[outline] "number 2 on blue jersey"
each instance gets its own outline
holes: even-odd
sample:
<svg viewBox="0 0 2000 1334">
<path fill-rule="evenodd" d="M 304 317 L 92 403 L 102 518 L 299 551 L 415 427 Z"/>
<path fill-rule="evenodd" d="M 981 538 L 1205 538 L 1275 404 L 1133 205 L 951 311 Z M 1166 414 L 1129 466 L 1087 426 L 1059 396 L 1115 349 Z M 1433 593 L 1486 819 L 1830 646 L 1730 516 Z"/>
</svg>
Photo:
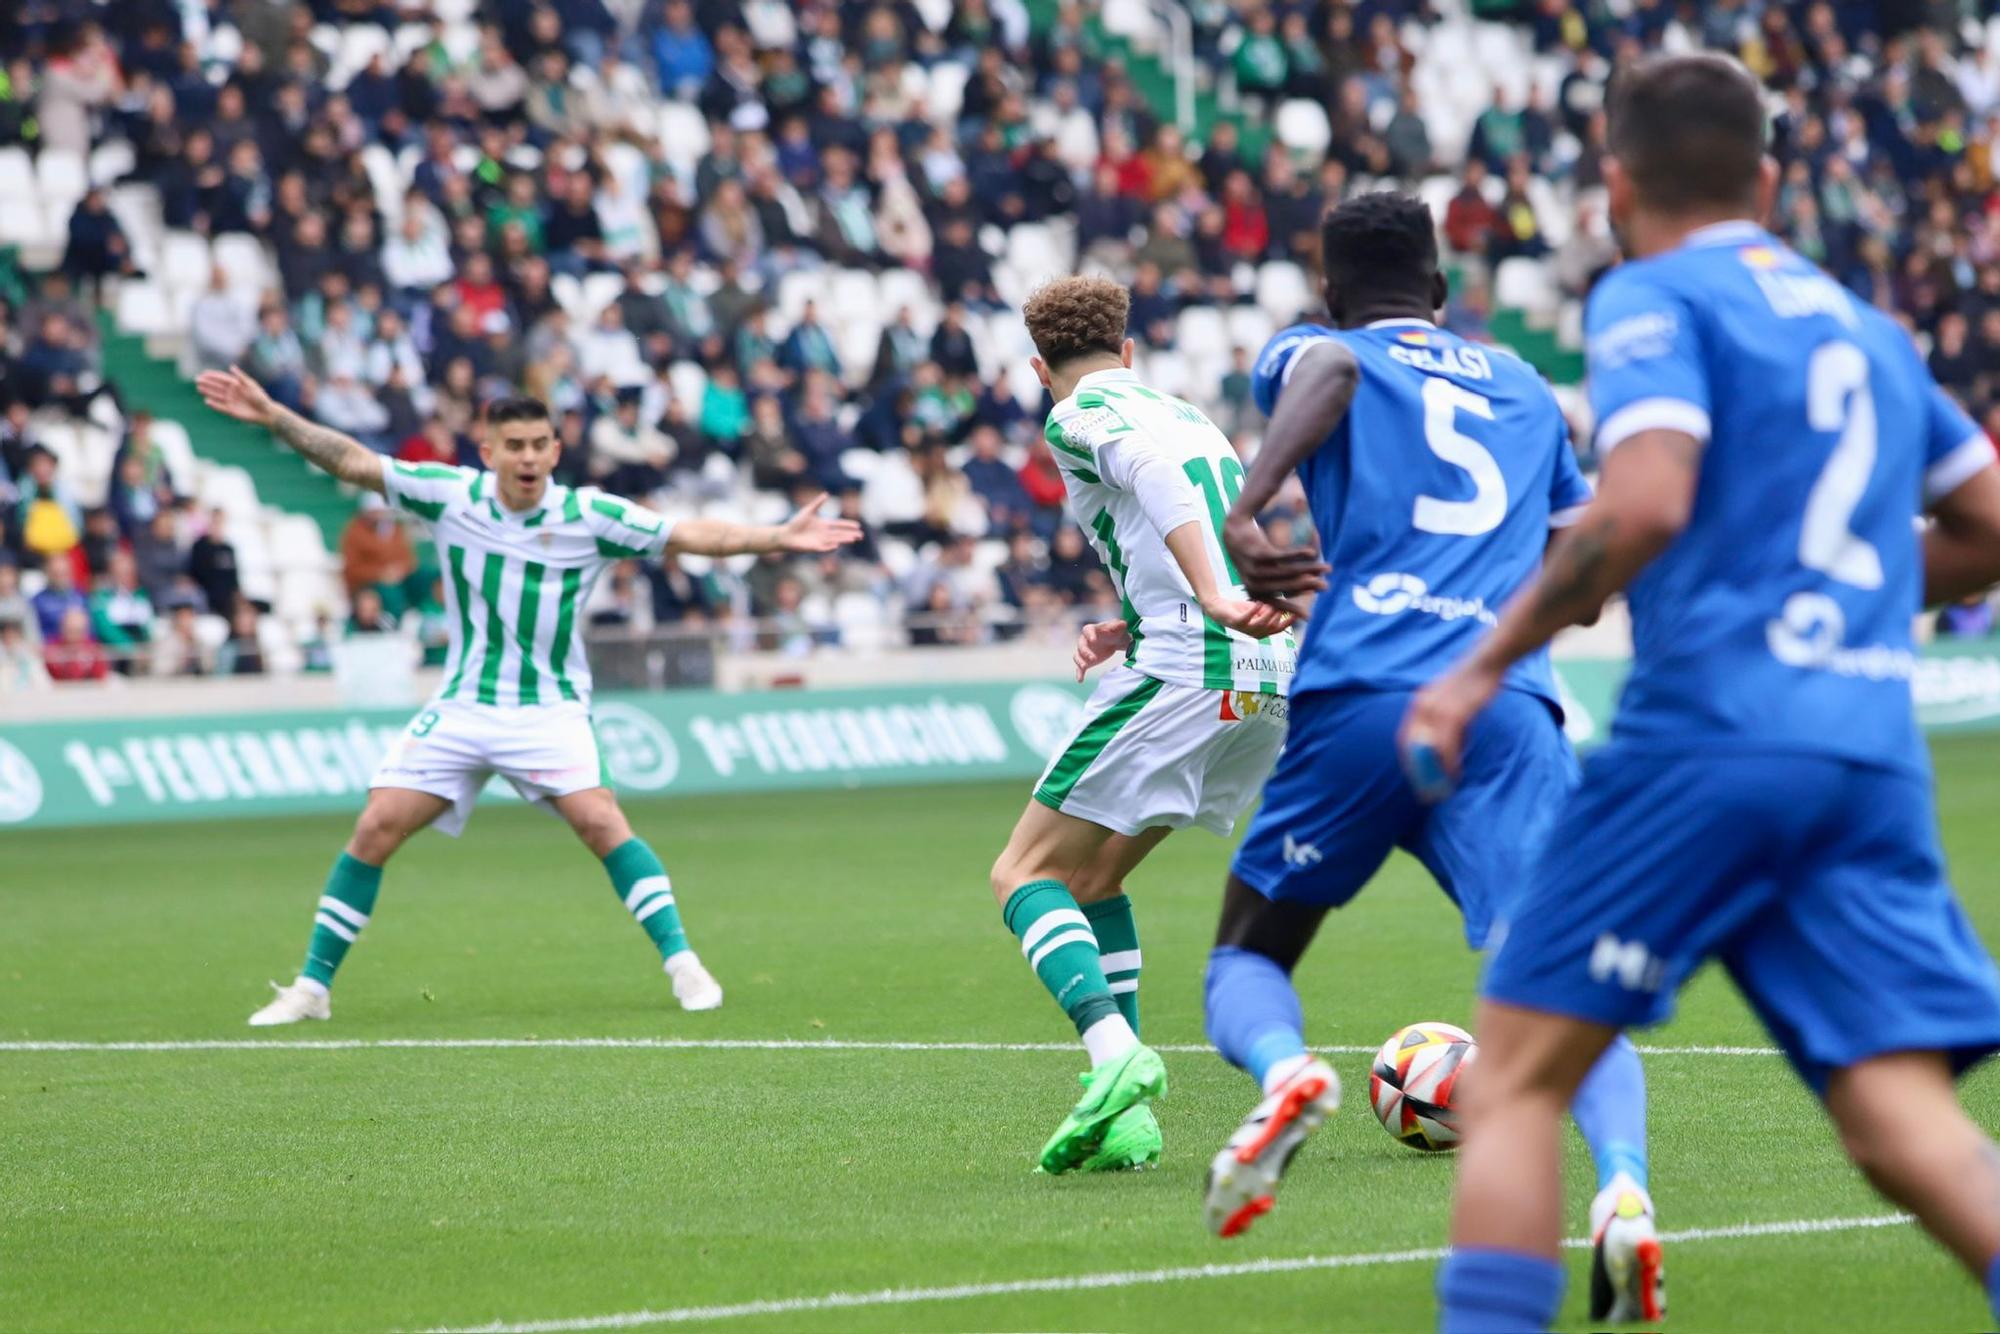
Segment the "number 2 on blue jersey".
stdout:
<svg viewBox="0 0 2000 1334">
<path fill-rule="evenodd" d="M 1851 520 L 1868 486 L 1878 453 L 1878 425 L 1866 354 L 1851 342 L 1831 341 L 1815 349 L 1807 368 L 1807 411 L 1810 428 L 1819 432 L 1839 432 L 1836 445 L 1810 491 L 1803 518 L 1799 548 L 1800 563 L 1841 583 L 1866 590 L 1880 589 L 1885 579 L 1878 549 L 1851 530 Z"/>
</svg>

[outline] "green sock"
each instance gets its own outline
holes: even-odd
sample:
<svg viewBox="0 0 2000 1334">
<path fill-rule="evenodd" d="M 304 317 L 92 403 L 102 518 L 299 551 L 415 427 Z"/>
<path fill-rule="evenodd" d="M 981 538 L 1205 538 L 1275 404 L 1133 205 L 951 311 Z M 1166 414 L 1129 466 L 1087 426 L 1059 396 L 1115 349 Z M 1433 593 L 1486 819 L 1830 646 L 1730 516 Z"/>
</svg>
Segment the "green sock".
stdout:
<svg viewBox="0 0 2000 1334">
<path fill-rule="evenodd" d="M 1117 1006 L 1136 1034 L 1140 1028 L 1139 998 L 1138 994 L 1141 962 L 1138 936 L 1130 898 L 1122 893 L 1111 898 L 1083 905 L 1082 912 L 1089 921 L 1098 943 L 1102 968 Z"/>
<path fill-rule="evenodd" d="M 1099 957 L 1098 943 L 1086 917 L 1061 881 L 1041 880 L 1022 885 L 1013 892 L 1003 910 L 1003 920 L 1022 942 L 1022 951 L 1040 980 L 1071 1020 L 1080 1036 L 1098 1021 L 1121 1014 L 1118 1004 L 1110 992 Z"/>
<path fill-rule="evenodd" d="M 383 868 L 362 862 L 344 851 L 333 865 L 317 907 L 302 976 L 328 988 L 348 949 L 370 918 L 379 890 Z"/>
<path fill-rule="evenodd" d="M 636 836 L 611 851 L 602 862 L 626 908 L 644 929 L 664 959 L 689 948 L 669 879 L 662 864 L 648 844 Z"/>
</svg>

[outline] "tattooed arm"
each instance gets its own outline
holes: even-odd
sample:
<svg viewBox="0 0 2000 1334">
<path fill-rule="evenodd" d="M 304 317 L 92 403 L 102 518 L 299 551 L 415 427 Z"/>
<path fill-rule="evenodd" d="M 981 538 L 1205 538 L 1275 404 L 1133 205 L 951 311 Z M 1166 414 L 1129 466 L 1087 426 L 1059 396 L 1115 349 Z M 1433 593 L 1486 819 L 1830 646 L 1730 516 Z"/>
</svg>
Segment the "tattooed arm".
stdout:
<svg viewBox="0 0 2000 1334">
<path fill-rule="evenodd" d="M 275 402 L 255 380 L 234 366 L 228 371 L 204 371 L 197 379 L 197 387 L 208 407 L 236 419 L 263 426 L 313 465 L 344 482 L 379 493 L 384 492 L 383 458 L 350 437 L 313 422 Z"/>
<path fill-rule="evenodd" d="M 1405 748 L 1419 744 L 1435 749 L 1449 774 L 1455 775 L 1465 730 L 1500 687 L 1513 664 L 1547 645 L 1559 630 L 1593 617 L 1610 595 L 1622 589 L 1675 539 L 1687 523 L 1693 507 L 1702 443 L 1680 430 L 1656 429 L 1633 434 L 1604 461 L 1597 497 L 1561 540 L 1554 543 L 1541 572 L 1505 608 L 1496 627 L 1463 662 L 1417 694 L 1401 731 Z"/>
</svg>

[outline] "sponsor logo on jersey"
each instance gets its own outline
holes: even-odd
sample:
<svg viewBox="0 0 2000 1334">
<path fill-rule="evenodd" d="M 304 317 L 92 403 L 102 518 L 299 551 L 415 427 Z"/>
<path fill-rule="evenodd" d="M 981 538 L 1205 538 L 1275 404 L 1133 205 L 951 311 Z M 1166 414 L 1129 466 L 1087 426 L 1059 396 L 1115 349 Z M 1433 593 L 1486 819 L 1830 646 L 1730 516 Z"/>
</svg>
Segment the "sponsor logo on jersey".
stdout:
<svg viewBox="0 0 2000 1334">
<path fill-rule="evenodd" d="M 1917 657 L 1911 650 L 1879 645 L 1845 646 L 1845 617 L 1840 605 L 1830 596 L 1816 592 L 1798 592 L 1788 598 L 1780 615 L 1766 623 L 1767 648 L 1780 662 L 1791 667 L 1871 680 L 1910 679 L 1916 673 Z"/>
<path fill-rule="evenodd" d="M 1671 352 L 1678 329 L 1677 317 L 1668 311 L 1649 311 L 1619 320 L 1589 339 L 1588 358 L 1592 370 L 1599 372 L 1615 369 L 1631 363 L 1661 357 Z"/>
<path fill-rule="evenodd" d="M 1353 584 L 1351 591 L 1352 601 L 1362 611 L 1385 617 L 1415 612 L 1453 621 L 1470 618 L 1491 627 L 1498 619 L 1481 598 L 1464 599 L 1432 593 L 1425 581 L 1416 575 L 1400 572 L 1385 572 L 1372 577 L 1364 584 Z"/>
<path fill-rule="evenodd" d="M 44 792 L 39 773 L 31 761 L 17 747 L 0 740 L 0 824 L 18 823 L 33 817 L 42 805 Z"/>
<path fill-rule="evenodd" d="M 1283 695 L 1243 690 L 1226 690 L 1220 692 L 1219 720 L 1223 722 L 1238 722 L 1261 716 L 1278 721 L 1288 719 L 1288 701 Z"/>
</svg>

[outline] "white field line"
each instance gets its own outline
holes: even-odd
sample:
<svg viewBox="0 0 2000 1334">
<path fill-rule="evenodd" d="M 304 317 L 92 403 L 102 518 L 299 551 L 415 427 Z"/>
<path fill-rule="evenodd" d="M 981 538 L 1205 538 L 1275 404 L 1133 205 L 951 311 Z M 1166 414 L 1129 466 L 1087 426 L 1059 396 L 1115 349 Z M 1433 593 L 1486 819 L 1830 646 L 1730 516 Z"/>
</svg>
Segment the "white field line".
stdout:
<svg viewBox="0 0 2000 1334">
<path fill-rule="evenodd" d="M 219 1039 L 130 1041 L 0 1040 L 0 1053 L 183 1052 L 277 1050 L 294 1051 L 538 1049 L 542 1048 L 837 1052 L 1053 1052 L 1076 1053 L 1076 1043 L 929 1042 L 823 1039 L 708 1039 L 657 1037 L 469 1038 L 265 1039 Z M 1672 1045 L 1640 1047 L 1642 1054 L 1665 1057 L 1684 1056 L 1757 1057 L 1780 1055 L 1777 1048 L 1744 1046 Z M 1158 1044 L 1154 1050 L 1171 1054 L 1207 1054 L 1213 1049 L 1205 1044 Z M 1314 1047 L 1318 1052 L 1343 1055 L 1374 1054 L 1374 1046 L 1333 1045 Z"/>
<path fill-rule="evenodd" d="M 752 1301 L 734 1304 L 633 1311 L 588 1317 L 447 1327 L 430 1334 L 551 1334 L 685 1323 L 1041 1293 L 1111 1289 L 1302 1271 L 1376 1267 L 1437 1261 L 1446 1253 L 1441 1247 L 1395 1251 L 1282 1258 L 1137 1271 L 1121 1271 L 999 1282 L 826 1294 L 822 1296 Z M 1662 1233 L 1662 1241 L 1675 1243 L 1828 1233 L 1897 1226 L 1913 1221 L 1908 1215 L 1893 1214 L 1829 1219 L 1749 1223 Z M 1585 1248 L 1589 1241 L 1575 1237 L 1564 1242 L 1567 1248 Z"/>
</svg>

